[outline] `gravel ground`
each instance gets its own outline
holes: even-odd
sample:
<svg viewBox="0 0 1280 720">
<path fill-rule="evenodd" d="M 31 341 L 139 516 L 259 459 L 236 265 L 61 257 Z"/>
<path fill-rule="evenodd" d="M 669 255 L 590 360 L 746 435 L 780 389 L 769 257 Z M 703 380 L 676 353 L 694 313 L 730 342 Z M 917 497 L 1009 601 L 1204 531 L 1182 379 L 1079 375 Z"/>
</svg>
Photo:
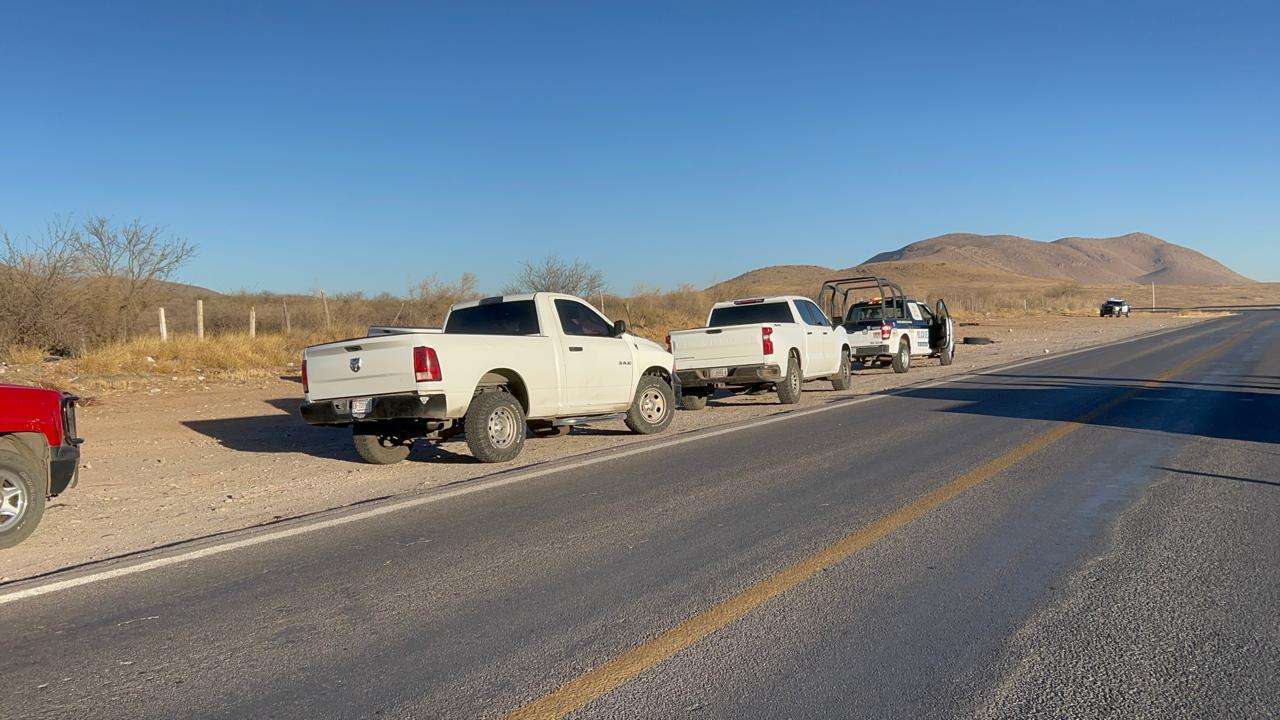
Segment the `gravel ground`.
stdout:
<svg viewBox="0 0 1280 720">
<path fill-rule="evenodd" d="M 629 434 L 619 421 L 576 429 L 568 437 L 531 439 L 516 462 L 485 466 L 473 460 L 460 440 L 434 446 L 421 442 L 408 462 L 388 468 L 359 464 L 346 430 L 308 427 L 296 415 L 301 389 L 296 380 L 278 379 L 211 385 L 179 380 L 105 397 L 81 411 L 80 430 L 86 440 L 80 486 L 51 502 L 40 530 L 27 542 L 0 555 L 0 582 L 21 579 L 74 565 L 385 496 L 400 494 L 646 439 Z M 935 360 L 924 361 L 902 376 L 884 368 L 857 372 L 852 390 L 835 393 L 827 382 L 808 383 L 802 405 L 811 405 L 963 373 L 1019 359 L 1075 349 L 1204 319 L 1161 315 L 1116 319 L 1057 317 L 984 321 L 980 327 L 959 327 L 960 334 L 995 337 L 995 345 L 959 346 L 955 364 L 944 368 Z M 741 421 L 784 410 L 771 394 L 716 398 L 704 412 L 678 412 L 669 432 L 680 432 Z"/>
</svg>

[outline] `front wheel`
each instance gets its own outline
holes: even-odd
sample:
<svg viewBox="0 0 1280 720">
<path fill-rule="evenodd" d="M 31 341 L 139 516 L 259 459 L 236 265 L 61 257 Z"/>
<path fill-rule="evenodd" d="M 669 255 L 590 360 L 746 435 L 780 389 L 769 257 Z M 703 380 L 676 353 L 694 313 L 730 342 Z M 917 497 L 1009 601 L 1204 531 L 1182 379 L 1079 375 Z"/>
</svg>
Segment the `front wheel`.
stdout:
<svg viewBox="0 0 1280 720">
<path fill-rule="evenodd" d="M 831 376 L 832 386 L 834 390 L 841 391 L 848 390 L 852 384 L 850 355 L 848 350 L 842 350 L 840 367 L 836 375 Z"/>
<path fill-rule="evenodd" d="M 14 547 L 31 535 L 39 523 L 45 508 L 45 492 L 36 479 L 41 476 L 28 458 L 13 451 L 0 450 L 0 548 Z"/>
<path fill-rule="evenodd" d="M 475 396 L 472 400 L 464 420 L 466 442 L 473 455 L 482 462 L 489 463 L 511 461 L 521 452 L 527 433 L 527 425 L 522 406 L 512 395 L 504 391 L 486 391 Z"/>
<path fill-rule="evenodd" d="M 909 342 L 904 338 L 900 343 L 897 353 L 892 357 L 892 365 L 895 373 L 905 373 L 909 371 L 911 358 Z"/>
<path fill-rule="evenodd" d="M 659 375 L 646 375 L 641 378 L 632 402 L 626 414 L 625 423 L 632 432 L 639 434 L 652 434 L 662 432 L 671 423 L 675 401 L 674 391 L 669 383 Z"/>
</svg>

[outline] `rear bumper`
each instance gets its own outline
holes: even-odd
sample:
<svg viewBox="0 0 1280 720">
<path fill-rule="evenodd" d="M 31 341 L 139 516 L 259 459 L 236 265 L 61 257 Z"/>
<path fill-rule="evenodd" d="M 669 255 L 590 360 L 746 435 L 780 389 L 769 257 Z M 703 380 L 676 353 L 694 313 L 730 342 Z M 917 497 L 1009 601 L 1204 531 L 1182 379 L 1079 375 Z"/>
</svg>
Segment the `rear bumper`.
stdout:
<svg viewBox="0 0 1280 720">
<path fill-rule="evenodd" d="M 859 346 L 854 347 L 851 354 L 855 357 L 872 357 L 891 354 L 888 343 L 875 345 Z"/>
<path fill-rule="evenodd" d="M 355 422 L 393 420 L 444 420 L 446 416 L 445 395 L 409 395 L 372 396 L 370 411 L 361 417 L 354 417 L 351 412 L 351 398 L 330 399 L 302 403 L 300 413 L 304 421 L 312 425 L 345 426 Z"/>
<path fill-rule="evenodd" d="M 69 488 L 75 487 L 78 481 L 78 470 L 81 453 L 78 444 L 70 444 L 51 448 L 49 496 L 57 496 Z"/>
<path fill-rule="evenodd" d="M 727 367 L 725 375 L 712 375 L 710 368 L 675 370 L 682 387 L 697 387 L 727 385 L 749 385 L 764 382 L 776 382 L 782 379 L 782 372 L 779 365 L 773 364 Z"/>
</svg>

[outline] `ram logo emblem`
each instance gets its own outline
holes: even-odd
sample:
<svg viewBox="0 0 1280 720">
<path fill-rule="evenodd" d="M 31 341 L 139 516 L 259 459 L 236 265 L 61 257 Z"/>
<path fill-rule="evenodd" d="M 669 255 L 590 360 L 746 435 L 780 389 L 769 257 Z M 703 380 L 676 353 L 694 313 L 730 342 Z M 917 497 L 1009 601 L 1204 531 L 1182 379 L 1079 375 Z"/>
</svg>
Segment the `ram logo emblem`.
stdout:
<svg viewBox="0 0 1280 720">
<path fill-rule="evenodd" d="M 362 364 L 360 357 L 353 357 L 349 362 L 349 367 L 353 373 L 357 373 L 361 370 Z"/>
</svg>

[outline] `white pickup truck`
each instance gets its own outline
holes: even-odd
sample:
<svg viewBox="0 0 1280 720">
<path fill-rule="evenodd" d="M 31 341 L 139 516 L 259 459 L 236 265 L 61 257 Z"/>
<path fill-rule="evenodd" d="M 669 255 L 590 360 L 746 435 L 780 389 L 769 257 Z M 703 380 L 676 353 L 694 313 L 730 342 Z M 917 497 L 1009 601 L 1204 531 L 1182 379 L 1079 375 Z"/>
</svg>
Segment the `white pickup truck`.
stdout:
<svg viewBox="0 0 1280 720">
<path fill-rule="evenodd" d="M 732 300 L 715 304 L 710 312 L 706 327 L 672 332 L 668 337 L 668 344 L 675 358 L 675 370 L 681 386 L 683 408 L 693 410 L 702 409 L 717 388 L 759 388 L 774 384 L 780 402 L 787 404 L 799 402 L 801 386 L 804 381 L 821 378 L 830 379 L 834 388 L 840 390 L 850 388 L 850 349 L 844 328 L 832 324 L 816 304 L 800 295 Z"/>
<path fill-rule="evenodd" d="M 893 366 L 894 372 L 907 373 L 914 358 L 938 357 L 941 365 L 951 365 L 955 352 L 955 328 L 944 301 L 939 298 L 933 311 L 924 303 L 906 296 L 899 285 L 875 275 L 827 280 L 818 294 L 834 317 L 843 317 L 841 323 L 846 331 L 852 355 L 860 368 L 875 363 Z M 873 292 L 873 296 L 865 300 L 857 300 L 860 294 Z"/>
<path fill-rule="evenodd" d="M 610 322 L 586 301 L 566 294 L 536 293 L 488 298 L 452 306 L 441 329 L 371 328 L 367 337 L 307 347 L 304 354 L 302 418 L 312 425 L 351 426 L 358 455 L 370 463 L 389 464 L 406 459 L 415 438 L 437 438 L 461 426 L 471 452 L 482 462 L 502 462 L 514 458 L 522 448 L 529 427 L 560 433 L 582 422 L 619 416 L 634 433 L 657 433 L 669 426 L 674 408 L 673 357 L 656 343 L 629 334 L 624 321 Z"/>
</svg>

